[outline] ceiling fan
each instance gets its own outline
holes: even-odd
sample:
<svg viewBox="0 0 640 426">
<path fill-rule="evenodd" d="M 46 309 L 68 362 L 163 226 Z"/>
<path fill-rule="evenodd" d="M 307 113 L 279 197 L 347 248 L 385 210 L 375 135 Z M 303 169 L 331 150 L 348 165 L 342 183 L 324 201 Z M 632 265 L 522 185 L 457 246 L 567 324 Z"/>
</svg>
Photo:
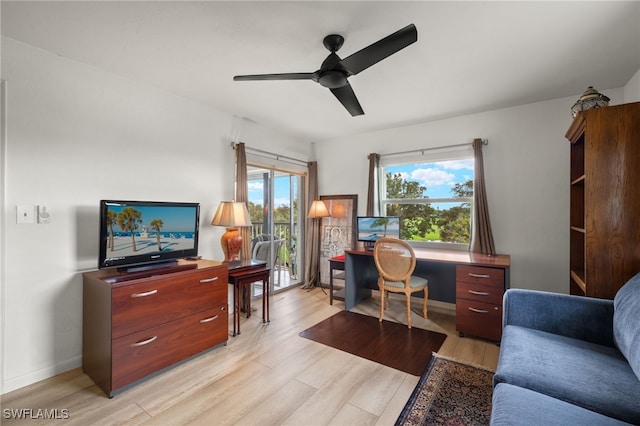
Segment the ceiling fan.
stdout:
<svg viewBox="0 0 640 426">
<path fill-rule="evenodd" d="M 326 36 L 323 41 L 324 46 L 331 52 L 323 62 L 319 70 L 314 72 L 246 75 L 233 76 L 234 81 L 277 80 L 311 80 L 328 88 L 342 104 L 352 116 L 362 115 L 364 112 L 347 78 L 355 75 L 371 66 L 417 41 L 417 31 L 414 23 L 405 27 L 345 58 L 341 59 L 336 53 L 343 45 L 344 39 L 341 35 L 333 34 Z"/>
</svg>

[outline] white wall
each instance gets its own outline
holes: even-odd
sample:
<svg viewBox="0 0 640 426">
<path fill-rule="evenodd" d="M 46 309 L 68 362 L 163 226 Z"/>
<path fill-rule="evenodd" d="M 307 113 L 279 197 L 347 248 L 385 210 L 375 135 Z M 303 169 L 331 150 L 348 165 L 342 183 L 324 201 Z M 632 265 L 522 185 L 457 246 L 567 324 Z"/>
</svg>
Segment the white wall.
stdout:
<svg viewBox="0 0 640 426">
<path fill-rule="evenodd" d="M 310 144 L 167 93 L 3 37 L 2 42 L 2 79 L 7 81 L 7 112 L 6 168 L 3 172 L 3 213 L 6 224 L 3 229 L 2 274 L 2 378 L 0 394 L 81 365 L 82 311 L 82 271 L 96 268 L 98 251 L 98 201 L 103 198 L 181 201 L 201 202 L 201 227 L 200 253 L 206 258 L 223 259 L 218 239 L 225 230 L 209 225 L 218 201 L 233 198 L 234 155 L 229 142 L 239 136 L 248 146 L 265 147 L 304 159 L 309 157 Z M 47 205 L 53 218 L 50 225 L 16 225 L 15 205 Z"/>
<path fill-rule="evenodd" d="M 380 154 L 470 142 L 477 137 L 489 140 L 483 151 L 490 214 L 497 252 L 511 255 L 511 286 L 567 293 L 569 280 L 568 256 L 569 250 L 569 143 L 564 136 L 571 122 L 570 107 L 581 94 L 571 97 L 432 122 L 330 140 L 317 144 L 320 194 L 358 194 L 358 212 L 365 215 L 368 165 L 367 154 L 373 152 Z M 603 90 L 612 100 L 611 104 L 622 103 L 623 89 Z"/>
<path fill-rule="evenodd" d="M 624 87 L 624 103 L 640 102 L 640 68 Z"/>
</svg>

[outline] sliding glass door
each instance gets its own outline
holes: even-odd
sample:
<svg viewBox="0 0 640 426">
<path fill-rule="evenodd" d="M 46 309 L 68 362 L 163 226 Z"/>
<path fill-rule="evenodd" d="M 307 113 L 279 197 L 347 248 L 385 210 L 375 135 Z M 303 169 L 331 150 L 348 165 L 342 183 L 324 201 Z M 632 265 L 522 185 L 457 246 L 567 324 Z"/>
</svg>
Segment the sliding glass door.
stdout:
<svg viewBox="0 0 640 426">
<path fill-rule="evenodd" d="M 300 283 L 303 279 L 303 231 L 304 215 L 302 211 L 303 189 L 304 176 L 299 173 L 268 167 L 249 164 L 247 168 L 249 193 L 249 210 L 252 222 L 251 243 L 252 258 L 266 261 L 271 268 L 271 291 L 277 291 Z"/>
</svg>

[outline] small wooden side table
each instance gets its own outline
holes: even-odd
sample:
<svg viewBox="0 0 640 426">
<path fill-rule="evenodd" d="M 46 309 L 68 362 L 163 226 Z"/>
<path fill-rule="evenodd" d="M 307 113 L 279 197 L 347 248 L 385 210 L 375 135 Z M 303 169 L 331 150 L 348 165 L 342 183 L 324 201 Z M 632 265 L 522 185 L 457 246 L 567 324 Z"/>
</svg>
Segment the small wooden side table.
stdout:
<svg viewBox="0 0 640 426">
<path fill-rule="evenodd" d="M 269 298 L 270 290 L 269 288 L 270 270 L 267 266 L 266 262 L 262 261 L 250 260 L 251 261 L 231 262 L 229 264 L 228 282 L 234 286 L 233 298 L 234 300 L 234 313 L 233 336 L 240 335 L 240 323 L 241 295 L 244 288 L 257 281 L 262 281 L 263 285 L 262 302 L 262 319 L 264 324 L 270 322 L 269 315 Z M 252 314 L 249 304 L 247 307 L 247 318 Z"/>
</svg>

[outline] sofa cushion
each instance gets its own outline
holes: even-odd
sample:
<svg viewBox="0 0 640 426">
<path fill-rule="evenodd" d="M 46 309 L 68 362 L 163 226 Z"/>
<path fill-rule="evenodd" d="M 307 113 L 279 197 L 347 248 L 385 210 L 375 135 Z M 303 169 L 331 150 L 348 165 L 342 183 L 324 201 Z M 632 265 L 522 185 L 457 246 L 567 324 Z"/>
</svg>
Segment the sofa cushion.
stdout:
<svg viewBox="0 0 640 426">
<path fill-rule="evenodd" d="M 570 425 L 629 425 L 623 422 L 563 401 L 523 388 L 500 382 L 493 390 L 492 409 L 490 424 L 494 426 L 509 426 Z"/>
<path fill-rule="evenodd" d="M 640 424 L 640 383 L 626 360 L 616 348 L 597 344 L 523 327 L 509 325 L 504 327 L 498 367 L 494 377 L 494 384 L 507 383 L 529 389 L 633 424 Z"/>
<path fill-rule="evenodd" d="M 626 358 L 638 378 L 640 379 L 640 273 L 638 273 L 619 290 L 614 299 L 614 307 L 613 330 L 615 343 L 621 352 Z"/>
</svg>

